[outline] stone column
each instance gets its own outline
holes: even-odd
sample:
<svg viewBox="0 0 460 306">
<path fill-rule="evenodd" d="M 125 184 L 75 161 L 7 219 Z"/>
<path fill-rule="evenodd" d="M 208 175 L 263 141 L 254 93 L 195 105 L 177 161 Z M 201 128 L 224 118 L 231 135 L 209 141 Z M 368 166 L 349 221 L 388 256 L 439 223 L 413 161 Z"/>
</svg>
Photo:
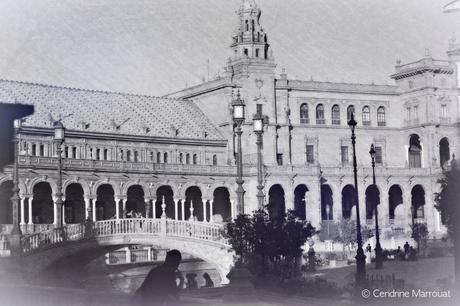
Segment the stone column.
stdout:
<svg viewBox="0 0 460 306">
<path fill-rule="evenodd" d="M 178 202 L 179 200 L 177 199 L 172 200 L 174 201 L 174 206 L 175 220 L 176 220 L 180 219 L 178 217 Z"/>
<path fill-rule="evenodd" d="M 209 222 L 213 222 L 213 200 L 209 200 L 210 208 L 210 218 Z"/>
<path fill-rule="evenodd" d="M 151 213 L 151 206 L 150 201 L 152 200 L 148 199 L 145 199 L 145 217 L 148 218 L 149 218 L 149 217 Z"/>
<path fill-rule="evenodd" d="M 181 200 L 181 213 L 182 221 L 186 220 L 185 219 L 185 201 L 183 200 Z"/>
<path fill-rule="evenodd" d="M 113 199 L 115 200 L 115 210 L 116 214 L 115 216 L 117 220 L 118 220 L 120 216 L 119 215 L 119 205 L 120 199 L 118 198 Z"/>
<path fill-rule="evenodd" d="M 125 218 L 126 218 L 126 213 L 127 215 L 126 208 L 126 201 L 127 200 L 123 199 L 118 200 L 121 201 L 122 207 L 122 217 Z"/>
<path fill-rule="evenodd" d="M 341 196 L 341 192 L 339 188 L 338 188 L 334 190 L 333 198 L 332 213 L 333 217 L 333 221 L 336 222 L 340 221 L 342 218 L 342 213 Z M 333 183 L 337 186 L 339 186 L 339 184 Z"/>
<path fill-rule="evenodd" d="M 85 206 L 85 220 L 88 220 L 90 217 L 90 199 L 88 198 L 84 198 Z"/>
<path fill-rule="evenodd" d="M 230 200 L 231 206 L 231 218 L 234 219 L 235 219 L 235 210 L 234 206 L 235 204 L 235 200 Z"/>
<path fill-rule="evenodd" d="M 154 199 L 156 198 L 152 199 L 152 218 L 155 219 L 157 218 L 156 213 L 156 199 Z"/>
<path fill-rule="evenodd" d="M 24 225 L 25 223 L 25 218 L 24 203 L 25 199 L 24 195 L 21 195 L 20 198 L 20 225 Z"/>
<path fill-rule="evenodd" d="M 193 202 L 194 201 L 190 200 L 190 220 L 194 220 L 194 216 L 193 212 L 194 212 Z"/>
<path fill-rule="evenodd" d="M 33 224 L 32 207 L 33 197 L 29 197 L 28 202 L 28 224 Z"/>
<path fill-rule="evenodd" d="M 58 211 L 56 203 L 57 199 L 56 197 L 53 197 L 53 224 L 56 225 L 57 225 L 57 217 Z"/>
<path fill-rule="evenodd" d="M 93 221 L 97 221 L 96 218 L 96 199 L 93 199 L 92 204 L 92 217 Z"/>
<path fill-rule="evenodd" d="M 62 205 L 61 210 L 62 222 L 64 226 L 66 224 L 65 217 L 65 198 L 64 196 L 62 200 L 63 205 Z"/>
<path fill-rule="evenodd" d="M 205 201 L 202 201 L 203 215 L 203 222 L 206 222 L 207 214 L 206 210 L 207 206 L 206 204 L 207 200 L 203 200 Z"/>
</svg>

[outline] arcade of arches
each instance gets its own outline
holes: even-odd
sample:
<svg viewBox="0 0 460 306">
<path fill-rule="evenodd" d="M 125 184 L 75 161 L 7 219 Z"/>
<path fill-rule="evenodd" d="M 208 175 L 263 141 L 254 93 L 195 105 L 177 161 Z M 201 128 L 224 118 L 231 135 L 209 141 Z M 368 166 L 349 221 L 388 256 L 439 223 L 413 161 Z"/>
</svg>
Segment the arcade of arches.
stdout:
<svg viewBox="0 0 460 306">
<path fill-rule="evenodd" d="M 228 187 L 217 187 L 209 192 L 206 198 L 199 186 L 187 186 L 182 196 L 178 196 L 175 186 L 161 185 L 157 188 L 154 197 L 145 194 L 143 186 L 134 184 L 127 188 L 124 196 L 117 196 L 112 184 L 106 183 L 95 187 L 95 195 L 90 197 L 80 183 L 74 182 L 65 187 L 63 211 L 62 211 L 64 223 L 81 223 L 86 219 L 99 220 L 136 217 L 159 218 L 165 213 L 168 218 L 179 220 L 193 220 L 205 222 L 229 222 L 235 215 L 235 201 L 231 199 Z M 382 191 L 370 184 L 364 191 L 364 198 L 359 200 L 364 210 L 361 217 L 369 220 L 373 218 L 375 205 L 379 205 L 380 218 L 387 219 L 387 224 L 394 224 L 398 222 L 403 226 L 407 225 L 409 215 L 414 219 L 426 219 L 425 205 L 426 201 L 426 191 L 422 185 L 417 184 L 404 193 L 399 184 L 392 184 L 382 200 Z M 298 219 L 313 221 L 316 208 L 310 196 L 311 191 L 307 185 L 299 184 L 295 188 L 291 199 L 281 184 L 273 184 L 267 190 L 267 207 L 271 218 L 276 221 L 285 216 L 287 208 L 292 207 Z M 21 195 L 20 224 L 51 224 L 55 222 L 56 208 L 52 187 L 49 182 L 39 182 L 34 185 L 29 196 Z M 352 184 L 345 185 L 336 196 L 337 190 L 326 184 L 322 184 L 320 203 L 317 220 L 334 221 L 338 218 L 355 218 L 355 190 Z M 5 224 L 12 223 L 11 216 L 12 180 L 5 180 L 0 185 L 0 223 Z"/>
</svg>

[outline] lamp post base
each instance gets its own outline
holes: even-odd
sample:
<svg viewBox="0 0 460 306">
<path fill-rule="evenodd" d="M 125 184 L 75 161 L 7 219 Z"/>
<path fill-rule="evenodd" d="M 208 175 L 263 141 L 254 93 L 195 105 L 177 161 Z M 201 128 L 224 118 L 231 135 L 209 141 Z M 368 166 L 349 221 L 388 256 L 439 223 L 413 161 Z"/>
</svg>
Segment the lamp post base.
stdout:
<svg viewBox="0 0 460 306">
<path fill-rule="evenodd" d="M 375 251 L 376 257 L 375 262 L 376 260 L 376 269 L 381 269 L 383 268 L 383 264 L 382 249 L 380 243 L 377 243 L 376 246 Z"/>
<path fill-rule="evenodd" d="M 363 250 L 361 246 L 359 246 L 357 251 L 357 255 L 355 257 L 357 266 L 356 277 L 356 282 L 358 286 L 364 286 L 365 284 L 366 276 L 366 272 L 365 261 L 366 257 Z"/>
</svg>

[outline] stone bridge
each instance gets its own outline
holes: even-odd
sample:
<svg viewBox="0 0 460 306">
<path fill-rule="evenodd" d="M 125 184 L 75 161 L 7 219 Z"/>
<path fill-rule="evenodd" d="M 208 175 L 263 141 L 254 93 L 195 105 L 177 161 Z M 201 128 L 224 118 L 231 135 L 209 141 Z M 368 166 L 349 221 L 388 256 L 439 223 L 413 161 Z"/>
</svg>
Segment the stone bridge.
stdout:
<svg viewBox="0 0 460 306">
<path fill-rule="evenodd" d="M 66 225 L 61 228 L 54 228 L 22 237 L 22 267 L 27 273 L 24 278 L 35 276 L 54 264 L 72 256 L 76 256 L 80 259 L 85 256 L 88 262 L 106 253 L 108 249 L 114 249 L 121 245 L 131 245 L 129 244 L 156 246 L 161 248 L 176 249 L 201 259 L 213 265 L 219 273 L 223 284 L 228 283 L 226 276 L 229 272 L 234 262 L 234 253 L 227 241 L 223 236 L 223 226 L 219 224 L 202 222 L 172 220 L 164 218 L 158 219 L 135 218 L 131 219 L 108 220 Z"/>
</svg>

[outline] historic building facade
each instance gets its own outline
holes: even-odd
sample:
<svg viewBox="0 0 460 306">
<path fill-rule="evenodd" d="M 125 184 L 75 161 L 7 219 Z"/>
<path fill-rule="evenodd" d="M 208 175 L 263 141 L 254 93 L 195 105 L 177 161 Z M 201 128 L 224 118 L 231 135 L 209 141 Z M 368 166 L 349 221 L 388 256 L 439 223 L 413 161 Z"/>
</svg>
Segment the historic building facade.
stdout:
<svg viewBox="0 0 460 306">
<path fill-rule="evenodd" d="M 199 221 L 214 222 L 227 221 L 236 215 L 235 168 L 236 144 L 231 104 L 238 90 L 246 106 L 246 119 L 243 125 L 243 163 L 246 213 L 257 209 L 256 136 L 252 129 L 252 117 L 260 107 L 266 122 L 263 138 L 264 187 L 265 201 L 273 218 L 281 215 L 288 209 L 294 209 L 299 217 L 309 220 L 317 227 L 323 221 L 354 218 L 354 198 L 351 135 L 347 122 L 353 112 L 358 123 L 357 130 L 358 188 L 361 218 L 371 223 L 373 215 L 372 203 L 379 200 L 379 222 L 387 233 L 406 231 L 411 222 L 427 222 L 431 236 L 438 237 L 444 233 L 439 214 L 434 207 L 434 194 L 439 188 L 437 181 L 460 148 L 458 143 L 460 116 L 457 64 L 460 59 L 460 45 L 451 44 L 447 60 L 435 60 L 428 54 L 421 60 L 407 64 L 397 63 L 393 76 L 395 86 L 291 80 L 284 71 L 279 77 L 275 73 L 276 62 L 270 51 L 269 39 L 259 23 L 261 11 L 254 1 L 244 0 L 238 11 L 239 23 L 231 42 L 232 57 L 227 62 L 224 76 L 171 94 L 162 98 L 84 90 L 0 80 L 0 102 L 34 104 L 36 113 L 25 119 L 19 132 L 21 208 L 20 222 L 26 224 L 52 224 L 56 219 L 55 201 L 57 174 L 56 144 L 53 140 L 53 124 L 60 120 L 65 127 L 63 191 L 65 195 L 64 220 L 69 223 L 81 222 L 87 218 L 95 220 L 118 218 L 137 213 L 146 217 L 159 218 L 164 202 L 167 217 L 183 220 L 193 215 Z M 0 180 L 4 203 L 1 223 L 12 223 L 7 202 L 11 186 L 11 168 L 6 168 Z M 376 177 L 378 192 L 372 189 L 372 171 L 369 150 L 371 143 L 376 147 Z"/>
</svg>

